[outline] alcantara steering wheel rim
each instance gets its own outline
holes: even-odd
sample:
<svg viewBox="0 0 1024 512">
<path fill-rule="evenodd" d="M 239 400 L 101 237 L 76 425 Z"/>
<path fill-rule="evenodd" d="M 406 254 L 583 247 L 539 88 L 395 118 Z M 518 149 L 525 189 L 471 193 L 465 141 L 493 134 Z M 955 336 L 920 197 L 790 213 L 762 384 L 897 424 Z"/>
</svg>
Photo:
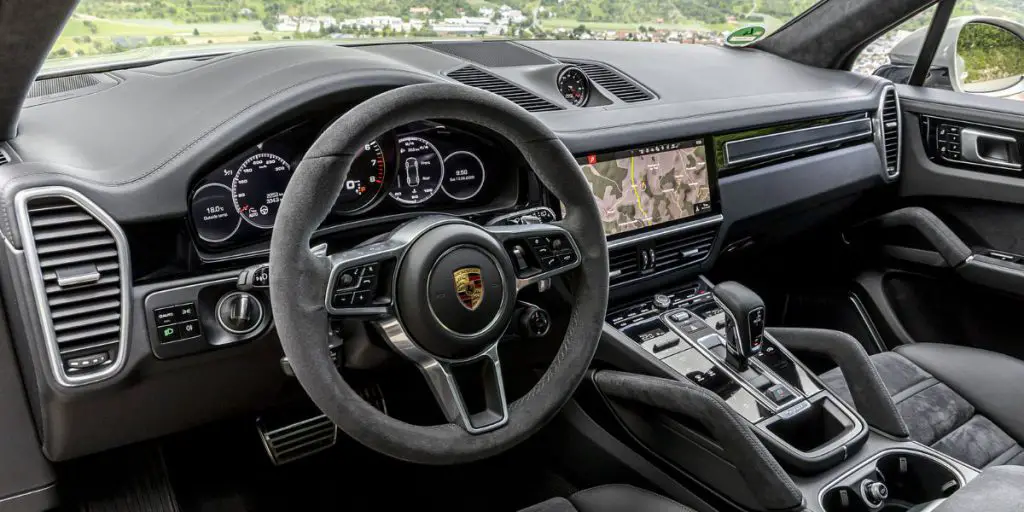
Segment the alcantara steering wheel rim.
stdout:
<svg viewBox="0 0 1024 512">
<path fill-rule="evenodd" d="M 374 450 L 399 459 L 426 464 L 463 463 L 492 456 L 528 438 L 559 411 L 582 380 L 599 343 L 608 296 L 608 253 L 602 223 L 590 188 L 569 151 L 548 128 L 523 109 L 496 95 L 454 84 L 423 84 L 399 88 L 371 98 L 350 110 L 324 131 L 297 166 L 279 210 L 271 241 L 271 298 L 278 334 L 298 380 L 318 407 L 345 433 Z M 355 155 L 366 141 L 404 124 L 427 119 L 453 120 L 483 126 L 508 140 L 517 148 L 543 184 L 566 206 L 567 216 L 557 223 L 518 227 L 486 228 L 452 217 L 427 217 L 405 224 L 384 240 L 326 257 L 315 256 L 309 249 L 312 233 L 325 220 L 342 186 Z M 327 345 L 330 314 L 350 314 L 355 310 L 340 308 L 331 299 L 344 269 L 380 260 L 378 255 L 394 256 L 391 295 L 381 307 L 360 308 L 358 315 L 384 315 L 375 322 L 392 346 L 419 366 L 452 424 L 417 426 L 391 418 L 368 403 L 344 380 L 331 361 Z M 550 366 L 529 393 L 507 406 L 505 420 L 474 428 L 472 419 L 441 399 L 447 393 L 462 398 L 458 385 L 444 381 L 448 366 L 492 355 L 499 385 L 502 381 L 496 347 L 508 319 L 504 301 L 526 285 L 563 273 L 570 279 L 574 302 L 565 337 Z M 448 308 L 453 299 L 434 289 L 451 285 L 451 271 L 470 260 L 480 282 L 492 293 L 479 300 L 483 307 L 490 307 L 498 319 L 475 331 L 482 319 L 456 309 L 435 315 L 433 306 Z M 506 264 L 507 252 L 500 249 L 538 235 L 566 241 L 566 263 L 524 274 Z M 432 316 L 421 315 L 409 306 L 425 288 Z M 394 329 L 419 333 L 422 343 L 405 333 L 417 353 L 411 355 Z"/>
</svg>

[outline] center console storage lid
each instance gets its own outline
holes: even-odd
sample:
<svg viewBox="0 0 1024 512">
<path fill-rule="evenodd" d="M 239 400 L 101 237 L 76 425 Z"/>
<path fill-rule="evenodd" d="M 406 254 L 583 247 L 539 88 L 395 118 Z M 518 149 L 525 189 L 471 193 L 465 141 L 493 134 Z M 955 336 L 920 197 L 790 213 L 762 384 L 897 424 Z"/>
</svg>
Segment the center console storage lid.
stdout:
<svg viewBox="0 0 1024 512">
<path fill-rule="evenodd" d="M 1024 509 L 1024 467 L 1018 466 L 997 466 L 986 469 L 968 484 L 943 502 L 936 508 L 934 512 L 974 512 L 978 511 L 995 512 L 1016 512 Z"/>
</svg>

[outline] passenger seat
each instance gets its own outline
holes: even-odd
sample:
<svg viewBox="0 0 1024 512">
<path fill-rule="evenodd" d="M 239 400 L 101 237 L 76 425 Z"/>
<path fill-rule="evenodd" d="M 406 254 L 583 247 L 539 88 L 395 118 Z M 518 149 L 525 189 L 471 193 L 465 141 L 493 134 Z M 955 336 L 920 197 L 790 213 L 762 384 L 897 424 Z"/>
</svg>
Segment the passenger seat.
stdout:
<svg viewBox="0 0 1024 512">
<path fill-rule="evenodd" d="M 897 409 L 907 426 L 912 439 L 980 469 L 996 465 L 1024 465 L 1024 387 L 1024 362 L 1008 356 L 984 350 L 954 345 L 926 343 L 899 346 L 893 351 L 870 356 Z M 825 384 L 853 407 L 853 402 L 845 379 L 837 367 L 819 376 Z"/>
</svg>

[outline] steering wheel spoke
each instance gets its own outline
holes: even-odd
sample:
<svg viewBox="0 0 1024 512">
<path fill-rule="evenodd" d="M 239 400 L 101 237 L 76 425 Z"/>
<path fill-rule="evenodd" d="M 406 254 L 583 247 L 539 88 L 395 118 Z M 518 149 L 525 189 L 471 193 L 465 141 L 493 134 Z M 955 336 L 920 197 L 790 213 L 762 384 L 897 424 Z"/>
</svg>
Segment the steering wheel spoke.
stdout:
<svg viewBox="0 0 1024 512">
<path fill-rule="evenodd" d="M 406 247 L 405 243 L 399 240 L 389 239 L 369 244 L 329 256 L 330 268 L 325 305 L 327 312 L 333 316 L 348 317 L 378 317 L 391 314 L 393 310 L 395 272 L 397 260 Z"/>
<path fill-rule="evenodd" d="M 497 343 L 492 344 L 487 350 L 472 358 L 456 361 L 442 359 L 432 355 L 415 344 L 397 319 L 389 318 L 376 322 L 376 326 L 391 346 L 399 353 L 417 365 L 448 422 L 459 425 L 471 434 L 480 434 L 500 428 L 508 422 L 509 416 Z M 464 391 L 459 381 L 473 387 Z M 465 378 L 456 378 L 459 373 L 465 374 Z M 467 393 L 473 398 L 467 404 Z"/>
<path fill-rule="evenodd" d="M 577 268 L 581 262 L 580 250 L 572 235 L 556 223 L 543 224 L 489 226 L 485 229 L 503 245 L 511 258 L 516 274 L 516 289 L 519 290 L 543 280 L 563 274 Z"/>
</svg>

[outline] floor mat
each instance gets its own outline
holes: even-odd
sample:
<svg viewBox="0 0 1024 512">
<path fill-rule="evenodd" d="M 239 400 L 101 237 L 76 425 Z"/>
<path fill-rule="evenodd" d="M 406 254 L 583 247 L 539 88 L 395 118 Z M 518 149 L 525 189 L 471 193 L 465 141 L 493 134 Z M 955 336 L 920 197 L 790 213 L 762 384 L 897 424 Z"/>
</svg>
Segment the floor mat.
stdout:
<svg viewBox="0 0 1024 512">
<path fill-rule="evenodd" d="M 349 440 L 340 438 L 336 447 L 301 460 L 275 467 L 260 450 L 254 429 L 251 437 L 232 430 L 228 432 L 207 433 L 187 439 L 175 439 L 167 444 L 168 466 L 182 512 L 361 511 L 380 510 L 515 511 L 556 495 L 567 495 L 576 489 L 546 464 L 539 451 L 526 446 L 517 447 L 510 453 L 482 462 L 458 466 L 423 466 L 405 463 L 381 456 Z"/>
</svg>

